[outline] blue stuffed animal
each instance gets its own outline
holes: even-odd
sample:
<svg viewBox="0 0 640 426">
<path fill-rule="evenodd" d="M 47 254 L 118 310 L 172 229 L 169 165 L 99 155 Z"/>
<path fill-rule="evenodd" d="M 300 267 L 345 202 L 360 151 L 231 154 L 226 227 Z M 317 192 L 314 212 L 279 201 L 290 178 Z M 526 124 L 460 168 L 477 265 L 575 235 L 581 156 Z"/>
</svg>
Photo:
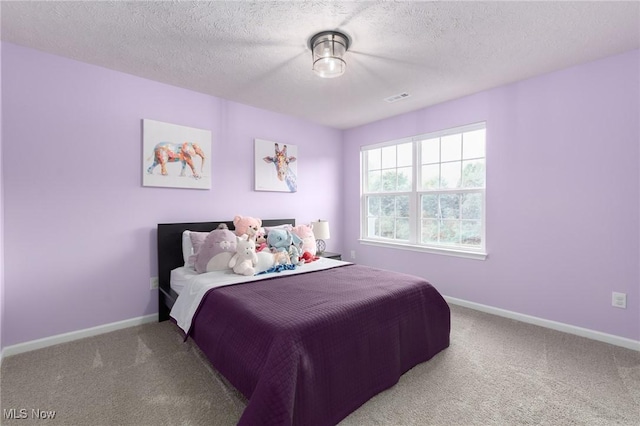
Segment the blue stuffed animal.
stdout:
<svg viewBox="0 0 640 426">
<path fill-rule="evenodd" d="M 272 229 L 268 232 L 267 239 L 267 245 L 272 252 L 284 252 L 288 253 L 292 264 L 299 265 L 304 264 L 304 260 L 301 258 L 302 252 L 301 250 L 302 240 L 290 231 L 282 229 Z"/>
</svg>

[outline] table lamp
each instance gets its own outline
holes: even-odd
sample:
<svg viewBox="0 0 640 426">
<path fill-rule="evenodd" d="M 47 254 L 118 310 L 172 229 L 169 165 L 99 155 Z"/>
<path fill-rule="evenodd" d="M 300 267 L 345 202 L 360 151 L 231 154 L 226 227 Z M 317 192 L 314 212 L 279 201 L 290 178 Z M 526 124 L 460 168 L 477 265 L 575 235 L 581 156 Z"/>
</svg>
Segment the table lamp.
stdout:
<svg viewBox="0 0 640 426">
<path fill-rule="evenodd" d="M 325 240 L 330 239 L 330 233 L 329 224 L 327 221 L 319 220 L 316 222 L 312 222 L 312 229 L 316 240 L 317 250 L 317 254 L 322 254 L 326 247 Z"/>
</svg>

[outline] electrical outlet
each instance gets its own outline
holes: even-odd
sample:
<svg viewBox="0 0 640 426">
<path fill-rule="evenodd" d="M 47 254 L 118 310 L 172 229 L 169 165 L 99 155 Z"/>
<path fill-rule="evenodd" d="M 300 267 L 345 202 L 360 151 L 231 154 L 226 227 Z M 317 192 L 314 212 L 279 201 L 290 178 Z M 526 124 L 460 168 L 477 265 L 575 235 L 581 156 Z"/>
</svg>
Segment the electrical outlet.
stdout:
<svg viewBox="0 0 640 426">
<path fill-rule="evenodd" d="M 351 259 L 355 260 L 356 258 L 356 252 L 355 250 L 351 250 L 350 255 L 351 255 Z"/>
<path fill-rule="evenodd" d="M 620 308 L 626 309 L 626 293 L 612 292 L 612 306 Z"/>
<path fill-rule="evenodd" d="M 151 290 L 158 289 L 159 285 L 159 281 L 158 277 L 151 277 L 150 280 L 150 288 Z"/>
</svg>

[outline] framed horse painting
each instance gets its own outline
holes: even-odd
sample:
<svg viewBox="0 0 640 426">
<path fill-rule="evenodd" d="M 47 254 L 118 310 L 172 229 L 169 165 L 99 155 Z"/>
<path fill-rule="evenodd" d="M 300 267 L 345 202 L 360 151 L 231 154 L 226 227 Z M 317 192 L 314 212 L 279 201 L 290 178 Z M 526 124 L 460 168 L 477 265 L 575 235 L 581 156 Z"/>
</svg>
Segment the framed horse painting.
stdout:
<svg viewBox="0 0 640 426">
<path fill-rule="evenodd" d="M 142 174 L 143 186 L 200 189 L 211 189 L 211 132 L 207 130 L 194 128 L 147 119 L 143 119 L 143 139 Z"/>
<path fill-rule="evenodd" d="M 260 139 L 255 139 L 255 191 L 297 192 L 297 146 L 288 144 L 284 144 Z"/>
</svg>

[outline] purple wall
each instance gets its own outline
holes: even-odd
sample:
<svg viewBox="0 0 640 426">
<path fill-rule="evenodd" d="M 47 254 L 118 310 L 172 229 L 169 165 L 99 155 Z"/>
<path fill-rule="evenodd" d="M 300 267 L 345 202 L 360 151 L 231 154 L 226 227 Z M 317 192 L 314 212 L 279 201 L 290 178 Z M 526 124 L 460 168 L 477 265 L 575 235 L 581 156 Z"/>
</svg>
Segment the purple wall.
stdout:
<svg viewBox="0 0 640 426">
<path fill-rule="evenodd" d="M 639 51 L 628 53 L 549 74 L 346 131 L 344 154 L 344 251 L 356 250 L 359 263 L 412 273 L 427 278 L 445 295 L 640 341 L 639 203 L 640 199 Z M 359 146 L 478 122 L 487 121 L 487 260 L 482 261 L 369 246 L 359 244 Z M 611 291 L 627 292 L 627 309 L 612 308 Z"/>
<path fill-rule="evenodd" d="M 3 342 L 3 326 L 5 298 L 4 291 L 4 195 L 3 162 L 2 127 L 2 102 L 0 102 L 0 360 L 2 356 Z M 2 62 L 2 43 L 0 43 L 0 65 Z M 0 84 L 0 101 L 2 98 L 2 85 Z M 0 67 L 0 82 L 2 81 L 1 65 Z"/>
<path fill-rule="evenodd" d="M 0 315 L 3 346 L 155 313 L 157 293 L 149 290 L 149 277 L 156 274 L 155 225 L 160 222 L 230 219 L 235 213 L 270 218 L 292 216 L 303 223 L 321 217 L 332 221 L 332 238 L 327 241 L 329 250 L 357 251 L 357 262 L 423 275 L 446 295 L 640 341 L 640 209 L 639 51 L 633 52 L 546 75 L 343 132 L 286 116 L 12 45 L 2 43 L 2 131 L 4 236 L 4 284 L 7 303 Z M 480 261 L 359 245 L 359 146 L 475 122 L 487 120 L 487 230 L 489 259 Z M 209 191 L 141 187 L 141 119 L 145 118 L 210 129 L 213 135 L 213 188 Z M 299 145 L 299 192 L 295 194 L 253 192 L 253 138 L 261 138 Z M 628 293 L 627 310 L 610 307 L 611 291 Z"/>
<path fill-rule="evenodd" d="M 339 154 L 342 132 L 282 115 L 5 43 L 2 49 L 3 120 L 4 128 L 5 286 L 6 290 L 4 346 L 137 317 L 157 312 L 157 291 L 149 291 L 149 277 L 157 275 L 155 227 L 160 222 L 227 220 L 238 214 L 267 218 L 294 217 L 301 223 L 323 218 L 332 222 L 332 239 L 327 241 L 329 248 L 340 248 L 342 161 Z M 177 189 L 147 188 L 141 187 L 141 119 L 145 118 L 212 130 L 213 179 L 210 191 Z M 253 142 L 254 137 L 298 145 L 298 193 L 253 192 Z"/>
</svg>

